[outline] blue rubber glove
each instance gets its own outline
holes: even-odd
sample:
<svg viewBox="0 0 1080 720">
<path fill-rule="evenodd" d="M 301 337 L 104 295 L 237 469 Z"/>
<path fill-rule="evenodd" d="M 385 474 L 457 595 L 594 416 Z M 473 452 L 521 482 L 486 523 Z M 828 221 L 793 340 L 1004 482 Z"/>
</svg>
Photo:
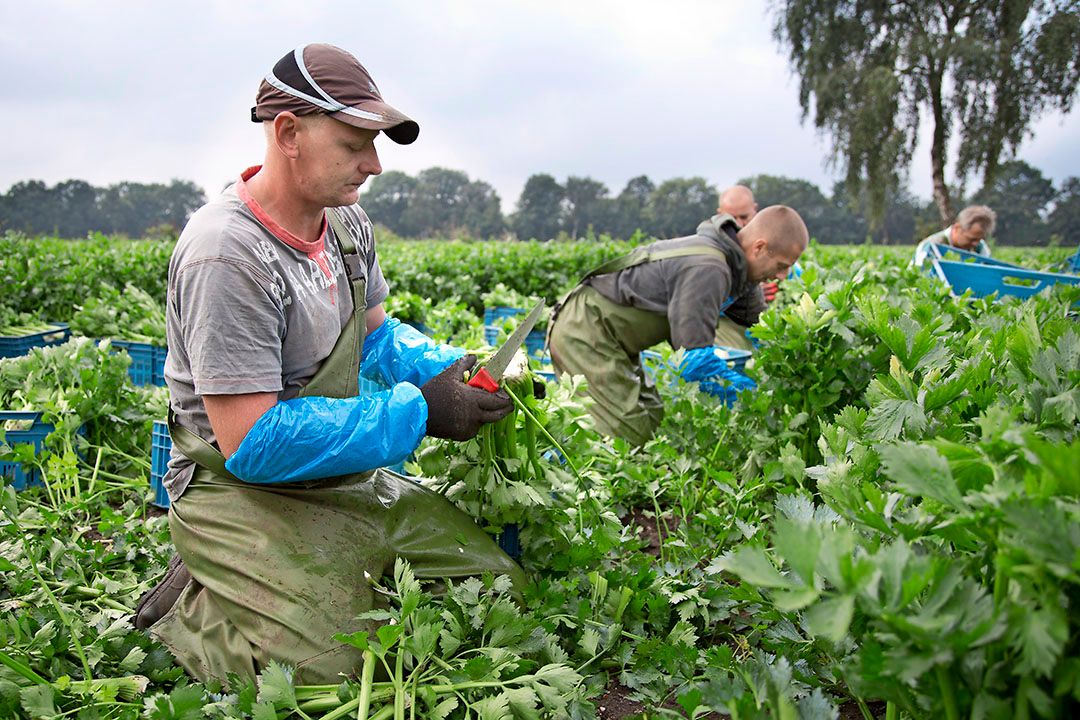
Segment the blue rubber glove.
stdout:
<svg viewBox="0 0 1080 720">
<path fill-rule="evenodd" d="M 404 382 L 419 387 L 466 354 L 464 349 L 437 343 L 414 328 L 388 316 L 382 324 L 365 338 L 360 374 L 364 377 L 390 386 Z"/>
<path fill-rule="evenodd" d="M 703 391 L 721 398 L 728 404 L 734 401 L 739 391 L 745 389 L 755 389 L 756 385 L 750 378 L 728 367 L 728 360 L 721 355 L 722 349 L 712 346 L 687 350 L 679 367 L 679 372 L 683 379 L 689 381 L 699 381 L 699 387 Z"/>
<path fill-rule="evenodd" d="M 311 396 L 278 402 L 261 417 L 246 435 L 239 448 L 226 462 L 226 469 L 245 482 L 259 484 L 294 482 L 334 477 L 392 465 L 404 459 L 416 448 L 426 432 L 428 409 L 420 390 L 413 384 L 398 383 L 389 390 L 375 394 L 342 399 Z"/>
<path fill-rule="evenodd" d="M 722 356 L 723 350 L 715 346 L 704 347 L 685 350 L 682 362 L 679 366 L 678 371 L 682 378 L 687 381 L 700 381 L 720 374 L 728 370 L 728 359 Z"/>
<path fill-rule="evenodd" d="M 797 278 L 802 276 L 803 271 L 800 265 L 796 261 L 789 271 L 787 279 L 792 279 Z"/>
<path fill-rule="evenodd" d="M 708 380 L 699 381 L 699 387 L 702 391 L 719 398 L 727 405 L 733 404 L 741 390 L 756 390 L 756 384 L 752 379 L 733 369 L 726 369 L 725 371 Z"/>
</svg>

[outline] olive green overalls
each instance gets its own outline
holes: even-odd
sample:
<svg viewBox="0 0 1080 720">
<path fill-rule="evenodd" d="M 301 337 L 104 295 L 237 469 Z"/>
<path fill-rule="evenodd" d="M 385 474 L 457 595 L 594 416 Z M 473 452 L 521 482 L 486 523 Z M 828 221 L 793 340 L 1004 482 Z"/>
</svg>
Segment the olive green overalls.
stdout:
<svg viewBox="0 0 1080 720">
<path fill-rule="evenodd" d="M 593 403 L 590 410 L 599 431 L 609 435 L 621 437 L 639 446 L 651 438 L 663 417 L 663 405 L 652 378 L 643 372 L 639 357 L 640 352 L 661 342 L 672 340 L 667 315 L 618 304 L 606 298 L 584 282 L 595 276 L 621 271 L 645 263 L 679 257 L 711 255 L 726 259 L 726 254 L 715 246 L 696 245 L 651 252 L 642 247 L 603 264 L 586 274 L 575 288 L 555 307 L 549 327 L 548 343 L 555 372 L 585 376 Z"/>
<path fill-rule="evenodd" d="M 368 580 L 391 574 L 396 556 L 407 558 L 419 580 L 455 579 L 489 572 L 509 575 L 517 588 L 524 588 L 524 572 L 472 520 L 440 495 L 385 469 L 309 482 L 264 485 L 243 483 L 225 469 L 224 458 L 216 448 L 170 419 L 170 430 L 175 446 L 197 464 L 191 484 L 170 509 L 169 519 L 173 542 L 193 578 L 171 610 L 150 630 L 191 674 L 203 681 L 232 673 L 250 680 L 272 659 L 295 667 L 297 684 L 339 683 L 339 674 L 353 672 L 361 663 L 360 651 L 332 640 L 334 634 L 374 628 L 378 623 L 355 620 L 357 614 L 373 609 L 378 601 Z M 357 271 L 355 244 L 333 211 L 326 213 L 341 243 L 352 287 L 354 311 L 329 357 L 300 394 L 342 398 L 356 396 L 361 353 L 365 334 L 366 282 Z"/>
</svg>

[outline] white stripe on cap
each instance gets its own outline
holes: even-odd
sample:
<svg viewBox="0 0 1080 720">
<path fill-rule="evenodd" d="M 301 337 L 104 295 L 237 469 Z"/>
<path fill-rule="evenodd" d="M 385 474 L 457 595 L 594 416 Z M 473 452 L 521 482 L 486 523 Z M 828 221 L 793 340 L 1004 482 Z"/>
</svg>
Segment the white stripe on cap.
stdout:
<svg viewBox="0 0 1080 720">
<path fill-rule="evenodd" d="M 312 77 L 303 62 L 303 51 L 307 45 L 297 48 L 294 52 L 294 56 L 301 72 L 315 90 L 321 94 L 324 98 L 317 98 L 292 87 L 277 78 L 271 70 L 265 78 L 266 82 L 277 89 L 287 94 L 304 100 L 314 105 L 330 112 L 340 112 L 352 116 L 378 122 L 390 122 L 389 118 L 382 114 L 362 110 L 345 105 L 325 92 Z"/>
<path fill-rule="evenodd" d="M 298 47 L 294 51 L 294 59 L 301 73 L 313 88 L 328 102 L 340 104 L 331 96 L 325 91 L 321 87 L 310 74 L 307 68 L 302 54 L 308 45 Z"/>
</svg>

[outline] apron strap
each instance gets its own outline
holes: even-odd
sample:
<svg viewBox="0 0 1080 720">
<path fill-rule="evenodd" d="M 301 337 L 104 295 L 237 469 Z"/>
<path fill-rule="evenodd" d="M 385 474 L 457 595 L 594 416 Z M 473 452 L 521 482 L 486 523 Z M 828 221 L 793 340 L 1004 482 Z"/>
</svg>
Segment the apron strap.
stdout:
<svg viewBox="0 0 1080 720">
<path fill-rule="evenodd" d="M 693 256 L 711 256 L 726 260 L 727 254 L 714 246 L 693 245 L 684 247 L 650 252 L 642 248 L 638 248 L 627 254 L 604 263 L 591 270 L 582 277 L 579 284 L 593 277 L 620 271 L 646 263 L 673 258 Z"/>
<path fill-rule="evenodd" d="M 341 248 L 343 259 L 350 282 L 354 310 L 338 338 L 332 351 L 323 364 L 329 372 L 317 372 L 318 382 L 313 381 L 299 391 L 302 397 L 310 386 L 313 394 L 329 397 L 352 397 L 358 394 L 362 347 L 366 334 L 366 279 L 361 271 L 361 260 L 356 251 L 356 242 L 345 226 L 335 208 L 327 208 L 327 217 Z"/>
<path fill-rule="evenodd" d="M 171 406 L 168 411 L 168 430 L 174 446 L 186 457 L 198 465 L 218 475 L 239 482 L 241 481 L 225 468 L 225 459 L 221 452 L 203 438 L 177 422 Z"/>
</svg>

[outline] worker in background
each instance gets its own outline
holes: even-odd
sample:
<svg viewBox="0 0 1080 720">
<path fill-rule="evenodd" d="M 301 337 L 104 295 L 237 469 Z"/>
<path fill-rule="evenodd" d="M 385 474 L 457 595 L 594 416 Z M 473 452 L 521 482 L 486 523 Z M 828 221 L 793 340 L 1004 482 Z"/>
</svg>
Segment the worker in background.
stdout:
<svg viewBox="0 0 1080 720">
<path fill-rule="evenodd" d="M 965 208 L 958 214 L 955 222 L 948 227 L 929 236 L 919 243 L 915 252 L 914 265 L 922 267 L 929 255 L 930 245 L 935 244 L 948 246 L 987 257 L 991 254 L 986 238 L 993 234 L 996 224 L 996 213 L 986 205 L 973 205 Z"/>
<path fill-rule="evenodd" d="M 716 329 L 722 312 L 743 328 L 754 324 L 765 307 L 760 282 L 785 277 L 806 248 L 810 236 L 799 214 L 787 206 L 771 206 L 761 211 L 742 229 L 731 215 L 719 214 L 700 224 L 695 235 L 655 242 L 603 265 L 586 275 L 557 307 L 550 324 L 548 341 L 555 372 L 585 376 L 593 402 L 590 410 L 600 431 L 641 445 L 651 437 L 663 417 L 663 407 L 654 386 L 641 369 L 639 352 L 663 341 L 685 351 L 679 372 L 686 381 L 707 381 L 719 377 L 752 384 L 744 375 L 731 376 L 723 349 L 716 346 Z M 703 384 L 704 389 L 723 394 L 732 390 L 724 383 Z"/>
</svg>

